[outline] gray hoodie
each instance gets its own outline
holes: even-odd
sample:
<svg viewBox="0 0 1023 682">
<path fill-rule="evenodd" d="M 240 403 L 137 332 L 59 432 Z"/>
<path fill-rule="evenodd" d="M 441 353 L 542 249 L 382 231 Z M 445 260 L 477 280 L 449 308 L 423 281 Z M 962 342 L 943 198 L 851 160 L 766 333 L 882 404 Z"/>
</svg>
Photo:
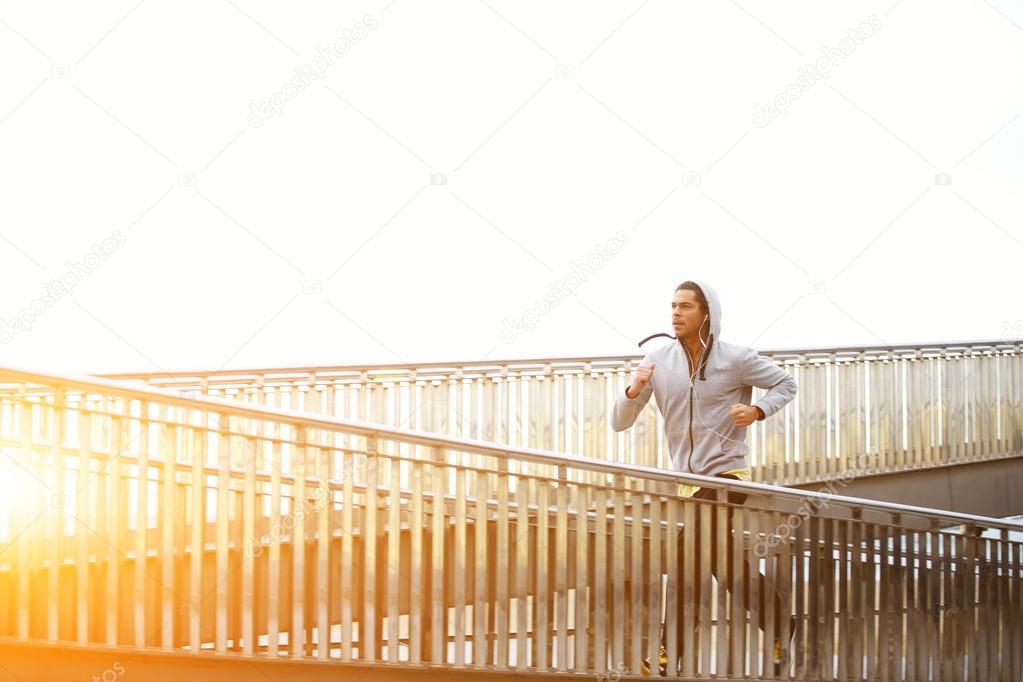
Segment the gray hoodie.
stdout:
<svg viewBox="0 0 1023 682">
<path fill-rule="evenodd" d="M 710 334 L 695 384 L 690 380 L 689 366 L 683 344 L 676 340 L 648 352 L 641 364 L 657 364 L 651 380 L 636 398 L 630 399 L 620 392 L 613 407 L 612 428 L 619 432 L 630 427 L 653 393 L 663 418 L 665 434 L 672 469 L 685 472 L 710 476 L 747 466 L 746 427 L 736 427 L 729 411 L 734 404 L 750 404 L 753 386 L 769 390 L 754 405 L 760 408 L 767 419 L 792 400 L 796 392 L 796 383 L 790 374 L 752 349 L 723 342 L 718 339 L 721 326 L 721 306 L 716 292 L 703 282 L 693 280 L 701 289 L 708 303 L 710 319 Z"/>
</svg>

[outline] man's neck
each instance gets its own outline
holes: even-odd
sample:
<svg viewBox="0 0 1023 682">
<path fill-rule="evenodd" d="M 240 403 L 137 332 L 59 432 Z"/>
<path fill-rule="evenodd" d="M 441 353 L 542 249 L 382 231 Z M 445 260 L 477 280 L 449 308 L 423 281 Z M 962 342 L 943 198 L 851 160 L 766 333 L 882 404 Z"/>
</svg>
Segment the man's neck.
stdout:
<svg viewBox="0 0 1023 682">
<path fill-rule="evenodd" d="M 703 350 L 703 345 L 699 336 L 694 335 L 690 337 L 682 337 L 681 342 L 687 351 L 693 365 L 689 371 L 695 371 L 701 361 L 701 357 Z M 703 343 L 707 343 L 707 339 L 703 339 Z"/>
</svg>

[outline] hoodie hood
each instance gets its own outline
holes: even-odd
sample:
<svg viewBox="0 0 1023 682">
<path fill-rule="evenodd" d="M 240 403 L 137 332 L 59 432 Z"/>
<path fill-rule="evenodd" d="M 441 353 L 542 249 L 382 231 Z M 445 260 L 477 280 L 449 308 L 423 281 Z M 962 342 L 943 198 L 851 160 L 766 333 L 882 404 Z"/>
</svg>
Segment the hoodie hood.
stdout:
<svg viewBox="0 0 1023 682">
<path fill-rule="evenodd" d="M 714 345 L 720 334 L 722 313 L 720 300 L 715 289 L 702 280 L 690 279 L 689 281 L 698 286 L 707 302 L 710 326 L 710 333 L 706 350 L 705 361 L 701 365 L 699 379 L 705 380 L 706 366 Z M 659 333 L 650 336 L 638 343 L 640 347 L 650 339 L 662 336 L 678 340 L 675 336 L 663 333 Z"/>
<path fill-rule="evenodd" d="M 688 280 L 694 283 L 701 289 L 708 304 L 710 319 L 710 332 L 712 339 L 716 339 L 720 336 L 721 322 L 721 304 L 717 292 L 708 284 L 701 280 L 692 279 Z"/>
</svg>

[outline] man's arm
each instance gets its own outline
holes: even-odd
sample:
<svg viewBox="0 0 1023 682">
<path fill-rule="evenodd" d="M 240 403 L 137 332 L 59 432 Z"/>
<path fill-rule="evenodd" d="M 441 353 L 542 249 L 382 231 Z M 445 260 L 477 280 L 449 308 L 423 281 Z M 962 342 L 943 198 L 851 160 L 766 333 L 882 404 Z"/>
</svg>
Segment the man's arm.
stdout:
<svg viewBox="0 0 1023 682">
<path fill-rule="evenodd" d="M 611 422 L 614 431 L 621 432 L 633 425 L 639 413 L 647 403 L 653 391 L 650 379 L 653 369 L 649 364 L 649 358 L 645 357 L 637 371 L 637 380 L 645 376 L 645 381 L 640 381 L 643 385 L 637 394 L 633 394 L 635 382 L 626 387 L 616 398 L 612 411 Z M 648 368 L 645 371 L 639 368 Z"/>
<path fill-rule="evenodd" d="M 766 419 L 781 409 L 793 399 L 796 394 L 797 388 L 796 382 L 790 374 L 770 360 L 760 356 L 754 349 L 749 349 L 744 361 L 744 371 L 742 379 L 745 384 L 768 390 L 766 394 L 752 405 L 761 412 L 759 419 Z"/>
</svg>

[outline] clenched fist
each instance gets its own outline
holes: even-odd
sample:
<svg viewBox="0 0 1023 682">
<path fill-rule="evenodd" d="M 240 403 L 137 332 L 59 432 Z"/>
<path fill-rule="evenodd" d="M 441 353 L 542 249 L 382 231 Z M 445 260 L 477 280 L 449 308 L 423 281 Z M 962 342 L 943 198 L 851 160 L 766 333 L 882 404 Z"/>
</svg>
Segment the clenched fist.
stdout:
<svg viewBox="0 0 1023 682">
<path fill-rule="evenodd" d="M 654 364 L 638 366 L 636 372 L 636 376 L 632 384 L 626 390 L 626 396 L 631 399 L 639 395 L 640 393 L 651 380 L 656 364 Z"/>
<path fill-rule="evenodd" d="M 736 426 L 743 427 L 748 426 L 759 419 L 763 414 L 758 407 L 741 404 L 736 404 L 731 407 L 730 414 Z"/>
</svg>

